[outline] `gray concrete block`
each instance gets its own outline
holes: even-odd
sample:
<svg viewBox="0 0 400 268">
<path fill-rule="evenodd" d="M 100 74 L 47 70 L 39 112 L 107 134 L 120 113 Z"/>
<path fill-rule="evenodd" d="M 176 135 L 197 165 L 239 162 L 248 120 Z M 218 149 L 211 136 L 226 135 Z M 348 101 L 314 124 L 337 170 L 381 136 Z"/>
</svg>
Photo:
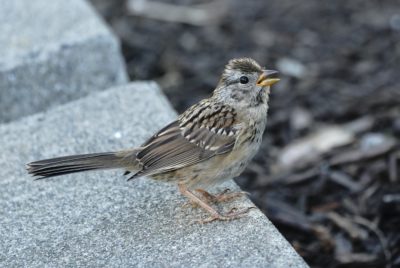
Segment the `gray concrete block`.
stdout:
<svg viewBox="0 0 400 268">
<path fill-rule="evenodd" d="M 89 92 L 104 89 L 114 85 L 122 84 L 128 81 L 124 63 L 120 53 L 119 42 L 89 4 L 82 0 L 73 0 L 67 1 L 57 0 L 53 1 L 41 0 L 14 0 L 12 1 L 2 1 L 0 11 L 0 122 L 7 122 L 22 116 L 28 115 L 88 94 Z"/>
<path fill-rule="evenodd" d="M 104 171 L 76 174 L 38 181 L 34 181 L 25 171 L 25 163 L 35 160 L 63 155 L 115 150 L 138 146 L 153 133 L 177 116 L 163 95 L 154 83 L 140 82 L 108 90 L 29 117 L 0 126 L 1 167 L 0 174 L 0 267 L 178 267 L 308 267 L 302 259 L 265 216 L 259 210 L 253 209 L 247 217 L 229 222 L 218 222 L 202 225 L 192 223 L 206 214 L 199 209 L 185 207 L 186 199 L 179 194 L 176 186 L 143 178 L 127 182 L 121 171 Z M 251 202 L 247 199 L 224 205 L 221 209 L 228 210 L 233 207 L 253 206 Z M 238 188 L 233 182 L 228 182 L 224 187 Z"/>
</svg>

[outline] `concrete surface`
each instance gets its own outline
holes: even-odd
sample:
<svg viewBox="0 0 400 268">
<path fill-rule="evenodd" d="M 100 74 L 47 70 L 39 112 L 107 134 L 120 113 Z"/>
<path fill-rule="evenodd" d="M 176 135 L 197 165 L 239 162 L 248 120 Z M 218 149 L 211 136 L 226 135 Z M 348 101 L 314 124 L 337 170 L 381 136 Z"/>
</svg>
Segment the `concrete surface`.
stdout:
<svg viewBox="0 0 400 268">
<path fill-rule="evenodd" d="M 7 122 L 25 115 L 31 114 L 85 95 L 92 91 L 101 90 L 109 87 L 127 82 L 127 77 L 124 64 L 120 52 L 118 41 L 88 3 L 83 0 L 72 0 L 68 1 L 58 0 L 51 1 L 43 0 L 13 0 L 11 1 L 1 1 L 0 16 L 0 122 Z"/>
<path fill-rule="evenodd" d="M 262 213 L 255 209 L 245 218 L 229 222 L 216 222 L 204 225 L 192 223 L 205 214 L 200 209 L 184 207 L 186 200 L 179 195 L 175 186 L 142 178 L 127 182 L 121 171 L 104 171 L 76 174 L 44 180 L 34 181 L 25 171 L 25 163 L 35 160 L 69 154 L 84 153 L 115 150 L 139 145 L 155 131 L 176 117 L 173 109 L 154 83 L 141 82 L 122 87 L 111 89 L 42 113 L 0 126 L 1 167 L 0 174 L 0 267 L 298 267 L 308 267 L 302 259 Z M 233 207 L 253 206 L 249 200 L 224 205 L 221 209 L 228 210 Z M 237 188 L 233 182 L 228 182 L 227 187 Z"/>
</svg>

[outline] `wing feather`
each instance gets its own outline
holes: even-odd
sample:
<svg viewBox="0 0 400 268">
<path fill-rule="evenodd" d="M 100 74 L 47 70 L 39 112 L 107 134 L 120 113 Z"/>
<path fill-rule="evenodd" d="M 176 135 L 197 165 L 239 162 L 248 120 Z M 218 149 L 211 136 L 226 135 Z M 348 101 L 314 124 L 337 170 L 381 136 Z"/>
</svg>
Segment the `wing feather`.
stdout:
<svg viewBox="0 0 400 268">
<path fill-rule="evenodd" d="M 139 176 L 155 174 L 174 170 L 204 161 L 216 155 L 228 153 L 233 149 L 241 126 L 236 121 L 236 114 L 233 108 L 223 105 L 211 105 L 206 99 L 198 104 L 193 106 L 180 116 L 178 120 L 171 123 L 149 139 L 146 143 L 142 145 L 141 149 L 137 154 L 137 159 L 141 165 L 142 169 L 134 176 Z"/>
</svg>

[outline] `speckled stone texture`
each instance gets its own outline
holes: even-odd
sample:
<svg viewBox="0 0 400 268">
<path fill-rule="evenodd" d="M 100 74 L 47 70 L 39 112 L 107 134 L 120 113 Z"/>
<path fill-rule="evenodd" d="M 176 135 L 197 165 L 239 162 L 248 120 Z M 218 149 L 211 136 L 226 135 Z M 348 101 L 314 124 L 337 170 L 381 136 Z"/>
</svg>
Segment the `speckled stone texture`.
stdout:
<svg viewBox="0 0 400 268">
<path fill-rule="evenodd" d="M 7 122 L 23 116 L 31 114 L 86 95 L 92 91 L 102 90 L 112 86 L 122 84 L 128 81 L 123 60 L 121 55 L 118 41 L 88 3 L 83 0 L 71 0 L 67 1 L 59 0 L 50 1 L 44 0 L 13 0 L 11 1 L 1 1 L 0 18 L 0 122 Z"/>
<path fill-rule="evenodd" d="M 0 267 L 308 267 L 302 259 L 263 214 L 257 209 L 253 209 L 248 217 L 230 222 L 216 222 L 204 225 L 193 223 L 200 217 L 205 215 L 200 209 L 183 206 L 187 200 L 179 194 L 175 186 L 142 178 L 127 182 L 121 171 L 102 171 L 69 175 L 45 180 L 35 181 L 26 173 L 24 164 L 31 161 L 63 155 L 115 150 L 139 145 L 155 131 L 177 116 L 155 83 L 139 82 L 97 93 L 88 97 L 21 120 L 0 126 L 0 146 L 2 150 L 0 157 Z M 247 198 L 219 207 L 225 211 L 231 208 L 253 206 Z M 224 186 L 237 189 L 233 181 Z"/>
</svg>

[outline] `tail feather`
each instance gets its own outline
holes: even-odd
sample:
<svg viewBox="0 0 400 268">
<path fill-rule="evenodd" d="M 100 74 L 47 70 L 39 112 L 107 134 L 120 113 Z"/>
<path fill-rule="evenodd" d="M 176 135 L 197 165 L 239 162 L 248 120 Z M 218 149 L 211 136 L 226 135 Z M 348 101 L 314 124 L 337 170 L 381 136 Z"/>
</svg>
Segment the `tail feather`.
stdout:
<svg viewBox="0 0 400 268">
<path fill-rule="evenodd" d="M 39 173 L 32 176 L 37 177 L 35 180 L 39 180 L 51 177 L 59 176 L 64 175 L 81 172 L 88 171 L 97 170 L 97 168 L 79 168 L 81 169 L 69 170 L 61 171 L 47 172 Z"/>
<path fill-rule="evenodd" d="M 135 160 L 135 155 L 131 152 L 107 152 L 105 153 L 85 154 L 60 157 L 32 162 L 27 165 L 27 170 L 30 175 L 41 177 L 39 179 L 63 175 L 73 173 L 94 170 L 120 168 L 131 168 Z"/>
<path fill-rule="evenodd" d="M 99 169 L 102 167 L 98 166 L 87 166 L 79 165 L 81 166 L 76 165 L 78 166 L 68 166 L 52 167 L 48 167 L 42 168 L 39 170 L 34 170 L 35 174 L 32 175 L 37 176 L 46 176 L 46 177 L 58 175 L 62 173 L 64 174 L 80 172 L 81 171 L 86 171 Z"/>
</svg>

